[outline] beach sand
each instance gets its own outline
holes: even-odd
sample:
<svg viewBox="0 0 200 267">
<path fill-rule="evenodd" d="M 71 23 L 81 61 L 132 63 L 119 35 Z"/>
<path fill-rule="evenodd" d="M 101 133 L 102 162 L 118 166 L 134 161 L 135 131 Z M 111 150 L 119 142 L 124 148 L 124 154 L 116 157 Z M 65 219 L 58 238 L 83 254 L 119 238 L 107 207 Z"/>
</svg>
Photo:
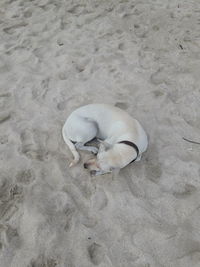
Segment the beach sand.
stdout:
<svg viewBox="0 0 200 267">
<path fill-rule="evenodd" d="M 200 145 L 185 141 L 182 137 L 200 142 L 200 2 L 196 0 L 191 1 L 135 0 L 85 1 L 57 0 L 1 0 L 0 5 L 0 256 L 0 267 L 130 267 L 200 267 Z M 92 156 L 89 152 L 81 152 L 81 162 L 73 168 L 68 167 L 72 157 L 61 136 L 61 128 L 69 114 L 76 108 L 83 105 L 96 102 L 113 104 L 126 111 L 141 122 L 149 136 L 149 146 L 141 161 L 133 163 L 121 170 L 118 176 L 108 175 L 93 177 L 83 167 L 83 162 Z"/>
</svg>

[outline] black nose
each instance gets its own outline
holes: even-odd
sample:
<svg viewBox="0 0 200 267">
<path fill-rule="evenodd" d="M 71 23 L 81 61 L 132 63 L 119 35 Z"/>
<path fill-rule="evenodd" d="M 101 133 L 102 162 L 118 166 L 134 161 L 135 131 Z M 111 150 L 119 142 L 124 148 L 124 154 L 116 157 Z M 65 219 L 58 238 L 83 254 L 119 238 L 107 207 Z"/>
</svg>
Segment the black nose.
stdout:
<svg viewBox="0 0 200 267">
<path fill-rule="evenodd" d="M 86 170 L 88 168 L 88 164 L 87 163 L 83 163 L 85 164 L 83 165 Z"/>
</svg>

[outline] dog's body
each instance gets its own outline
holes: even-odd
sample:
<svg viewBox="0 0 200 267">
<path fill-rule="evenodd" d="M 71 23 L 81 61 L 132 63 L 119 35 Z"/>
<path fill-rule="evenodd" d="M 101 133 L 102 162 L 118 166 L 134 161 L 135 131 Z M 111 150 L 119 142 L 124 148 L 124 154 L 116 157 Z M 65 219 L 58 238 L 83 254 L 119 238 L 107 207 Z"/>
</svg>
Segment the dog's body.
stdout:
<svg viewBox="0 0 200 267">
<path fill-rule="evenodd" d="M 62 132 L 64 140 L 69 147 L 73 154 L 74 159 L 70 166 L 74 165 L 78 162 L 80 157 L 76 149 L 76 148 L 90 151 L 97 154 L 97 159 L 93 159 L 84 164 L 84 167 L 91 169 L 93 174 L 101 174 L 110 172 L 114 169 L 120 169 L 124 167 L 134 160 L 140 160 L 142 153 L 147 149 L 148 143 L 147 136 L 140 123 L 124 111 L 116 107 L 105 104 L 91 104 L 79 108 L 71 113 L 71 114 L 66 121 L 63 127 Z M 86 146 L 84 145 L 96 137 L 102 140 L 99 150 L 96 147 Z"/>
</svg>

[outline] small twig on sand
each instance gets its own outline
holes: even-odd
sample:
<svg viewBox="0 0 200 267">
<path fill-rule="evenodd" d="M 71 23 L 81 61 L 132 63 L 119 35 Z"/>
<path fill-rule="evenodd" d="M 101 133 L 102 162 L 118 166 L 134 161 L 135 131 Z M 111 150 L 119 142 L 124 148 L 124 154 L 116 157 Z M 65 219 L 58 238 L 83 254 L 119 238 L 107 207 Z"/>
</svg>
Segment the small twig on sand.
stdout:
<svg viewBox="0 0 200 267">
<path fill-rule="evenodd" d="M 185 138 L 183 136 L 183 140 L 184 140 L 191 143 L 200 145 L 200 142 L 193 141 Z"/>
</svg>

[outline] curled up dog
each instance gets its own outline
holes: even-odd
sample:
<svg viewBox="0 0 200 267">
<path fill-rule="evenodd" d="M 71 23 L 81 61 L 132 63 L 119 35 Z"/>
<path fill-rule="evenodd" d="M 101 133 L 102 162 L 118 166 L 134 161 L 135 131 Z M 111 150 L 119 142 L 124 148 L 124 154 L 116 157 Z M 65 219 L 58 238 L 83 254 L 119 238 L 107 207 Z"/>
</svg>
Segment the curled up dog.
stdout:
<svg viewBox="0 0 200 267">
<path fill-rule="evenodd" d="M 70 164 L 70 168 L 79 162 L 80 156 L 77 149 L 90 151 L 96 155 L 96 157 L 85 162 L 83 167 L 90 170 L 91 175 L 99 175 L 119 170 L 134 161 L 140 160 L 142 153 L 146 151 L 148 144 L 147 135 L 139 122 L 124 111 L 116 107 L 105 104 L 90 104 L 74 110 L 64 124 L 62 131 L 63 139 L 71 151 L 74 157 L 73 161 Z M 96 137 L 100 142 L 99 149 L 93 146 L 85 145 L 90 141 Z"/>
</svg>

